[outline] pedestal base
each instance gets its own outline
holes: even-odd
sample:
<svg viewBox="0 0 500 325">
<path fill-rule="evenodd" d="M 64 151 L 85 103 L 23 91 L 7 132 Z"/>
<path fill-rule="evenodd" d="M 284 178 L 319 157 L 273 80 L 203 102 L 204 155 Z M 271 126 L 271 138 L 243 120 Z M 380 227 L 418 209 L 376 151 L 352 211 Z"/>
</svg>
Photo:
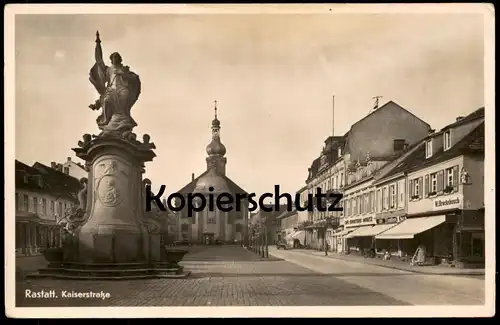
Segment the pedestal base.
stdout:
<svg viewBox="0 0 500 325">
<path fill-rule="evenodd" d="M 182 267 L 171 268 L 166 265 L 160 264 L 152 266 L 148 264 L 135 263 L 117 264 L 110 264 L 76 263 L 67 263 L 57 266 L 49 267 L 44 269 L 40 269 L 37 273 L 28 274 L 26 278 L 43 278 L 66 279 L 93 280 L 124 280 L 154 278 L 185 278 L 192 273 L 189 271 L 185 272 Z"/>
</svg>

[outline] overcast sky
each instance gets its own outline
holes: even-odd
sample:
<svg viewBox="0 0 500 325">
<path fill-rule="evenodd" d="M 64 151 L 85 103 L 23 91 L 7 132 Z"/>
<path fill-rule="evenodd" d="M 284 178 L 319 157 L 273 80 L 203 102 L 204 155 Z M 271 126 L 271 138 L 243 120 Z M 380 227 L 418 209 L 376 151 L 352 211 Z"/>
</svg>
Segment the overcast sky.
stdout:
<svg viewBox="0 0 500 325">
<path fill-rule="evenodd" d="M 335 135 L 342 135 L 358 120 L 366 115 L 373 104 L 372 96 L 383 95 L 382 104 L 392 99 L 437 129 L 484 105 L 483 16 L 458 14 L 387 14 L 367 15 L 347 14 L 251 15 L 16 15 L 16 158 L 26 163 L 64 161 L 68 155 L 77 160 L 72 151 L 84 133 L 99 133 L 95 121 L 99 113 L 86 107 L 97 99 L 97 93 L 88 80 L 88 73 L 94 62 L 95 32 L 99 28 L 105 60 L 115 50 L 121 54 L 124 61 L 142 79 L 142 93 L 131 114 L 139 125 L 135 130 L 139 137 L 148 132 L 157 147 L 155 160 L 145 166 L 154 186 L 165 184 L 169 193 L 178 190 L 190 181 L 191 173 L 198 175 L 206 170 L 206 146 L 211 140 L 210 124 L 213 117 L 213 100 L 218 101 L 222 141 L 227 148 L 227 175 L 245 190 L 259 194 L 273 190 L 274 184 L 280 184 L 283 191 L 294 192 L 304 185 L 308 167 L 319 154 L 325 138 L 332 134 L 332 96 L 335 95 Z"/>
</svg>

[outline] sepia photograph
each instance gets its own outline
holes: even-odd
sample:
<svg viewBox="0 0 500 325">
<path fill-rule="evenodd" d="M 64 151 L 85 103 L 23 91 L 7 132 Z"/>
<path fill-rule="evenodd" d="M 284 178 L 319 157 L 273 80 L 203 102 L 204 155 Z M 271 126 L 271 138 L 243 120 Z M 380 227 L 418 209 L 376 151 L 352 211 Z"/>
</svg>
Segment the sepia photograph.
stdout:
<svg viewBox="0 0 500 325">
<path fill-rule="evenodd" d="M 5 202 L 6 314 L 11 318 L 110 317 L 457 317 L 489 317 L 495 314 L 495 252 L 494 7 L 490 4 L 467 4 L 175 5 L 40 5 L 19 4 L 5 6 Z"/>
</svg>

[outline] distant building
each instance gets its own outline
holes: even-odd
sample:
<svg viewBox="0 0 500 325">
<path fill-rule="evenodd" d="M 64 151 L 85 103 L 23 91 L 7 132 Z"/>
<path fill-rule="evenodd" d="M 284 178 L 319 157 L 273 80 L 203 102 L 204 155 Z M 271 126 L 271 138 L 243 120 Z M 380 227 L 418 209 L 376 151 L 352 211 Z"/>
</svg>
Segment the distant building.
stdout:
<svg viewBox="0 0 500 325">
<path fill-rule="evenodd" d="M 251 226 L 253 234 L 260 236 L 259 238 L 265 238 L 263 236 L 267 236 L 267 240 L 268 244 L 273 244 L 280 239 L 281 234 L 280 223 L 278 219 L 279 216 L 287 211 L 287 205 L 282 203 L 277 211 L 274 204 L 265 204 L 263 207 L 271 211 L 260 210 L 256 213 L 252 215 L 251 222 Z"/>
<path fill-rule="evenodd" d="M 180 235 L 180 239 L 202 244 L 212 244 L 216 241 L 229 243 L 240 242 L 247 242 L 248 219 L 249 213 L 248 209 L 249 203 L 247 199 L 240 200 L 239 212 L 235 210 L 237 202 L 238 195 L 243 195 L 248 196 L 248 193 L 226 176 L 226 149 L 220 139 L 220 122 L 217 117 L 217 107 L 215 107 L 215 117 L 212 123 L 212 140 L 206 149 L 208 156 L 206 159 L 207 169 L 204 173 L 195 178 L 193 173 L 190 182 L 177 192 L 183 194 L 186 199 L 188 193 L 199 193 L 206 197 L 207 206 L 203 211 L 197 212 L 193 212 L 193 217 L 188 217 L 188 212 L 186 208 L 179 212 L 178 231 Z M 220 193 L 229 193 L 233 196 L 235 203 L 232 204 L 233 210 L 229 212 L 220 210 L 215 207 L 214 211 L 209 211 L 208 202 L 208 195 L 213 194 L 215 199 Z"/>
<path fill-rule="evenodd" d="M 325 145 L 319 157 L 312 162 L 306 182 L 309 192 L 313 195 L 319 186 L 323 192 L 338 193 L 343 193 L 345 186 L 352 184 L 370 175 L 426 136 L 431 128 L 431 126 L 391 100 L 351 126 L 350 130 L 344 136 L 331 136 L 325 141 Z M 316 209 L 308 215 L 312 225 L 308 226 L 308 245 L 318 249 L 323 249 L 325 242 L 329 242 L 329 246 L 336 250 L 337 238 L 335 230 L 344 224 L 344 214 L 340 212 L 322 212 Z M 340 202 L 340 206 L 346 208 L 346 197 Z"/>
<path fill-rule="evenodd" d="M 84 178 L 88 178 L 88 171 L 86 170 L 84 165 L 78 162 L 76 162 L 72 161 L 71 157 L 67 157 L 67 161 L 63 163 L 61 163 L 51 162 L 51 168 L 52 168 L 78 179 Z"/>
<path fill-rule="evenodd" d="M 16 221 L 16 255 L 30 256 L 39 254 L 41 248 L 61 245 L 60 226 L 57 225 L 57 221 L 63 214 L 65 210 L 78 203 L 77 194 L 81 187 L 79 180 L 64 173 L 37 162 L 31 167 L 17 160 L 15 160 L 15 199 Z"/>
</svg>

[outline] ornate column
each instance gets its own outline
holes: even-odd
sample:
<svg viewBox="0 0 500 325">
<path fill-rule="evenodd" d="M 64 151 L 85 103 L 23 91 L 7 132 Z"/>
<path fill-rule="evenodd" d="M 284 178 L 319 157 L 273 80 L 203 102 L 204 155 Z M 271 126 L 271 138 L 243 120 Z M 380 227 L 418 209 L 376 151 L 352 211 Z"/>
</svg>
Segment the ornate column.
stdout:
<svg viewBox="0 0 500 325">
<path fill-rule="evenodd" d="M 126 263 L 147 262 L 149 245 L 148 230 L 145 223 L 146 217 L 143 210 L 144 202 L 142 179 L 142 167 L 144 162 L 151 160 L 156 156 L 150 147 L 146 146 L 133 138 L 127 140 L 111 137 L 99 138 L 79 144 L 80 148 L 73 149 L 78 157 L 84 159 L 90 167 L 88 180 L 86 209 L 84 217 L 85 223 L 78 231 L 78 258 L 80 262 Z M 84 139 L 91 140 L 85 135 Z"/>
</svg>

